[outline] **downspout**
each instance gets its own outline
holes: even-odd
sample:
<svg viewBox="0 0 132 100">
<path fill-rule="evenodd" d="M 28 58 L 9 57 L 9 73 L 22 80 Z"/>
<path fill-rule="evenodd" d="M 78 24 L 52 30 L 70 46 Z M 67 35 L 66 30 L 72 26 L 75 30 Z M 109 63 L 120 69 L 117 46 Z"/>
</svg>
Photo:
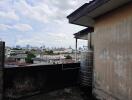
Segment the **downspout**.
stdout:
<svg viewBox="0 0 132 100">
<path fill-rule="evenodd" d="M 91 44 L 92 38 L 92 34 L 90 32 L 88 35 L 88 49 L 92 49 L 92 42 Z"/>
<path fill-rule="evenodd" d="M 76 37 L 76 41 L 75 52 L 75 60 L 77 63 L 77 39 Z"/>
</svg>

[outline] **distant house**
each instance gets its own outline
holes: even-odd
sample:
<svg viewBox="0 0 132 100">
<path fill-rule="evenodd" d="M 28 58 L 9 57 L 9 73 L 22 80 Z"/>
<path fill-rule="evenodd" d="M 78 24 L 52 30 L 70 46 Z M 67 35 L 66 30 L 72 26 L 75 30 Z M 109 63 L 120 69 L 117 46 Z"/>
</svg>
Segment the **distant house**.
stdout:
<svg viewBox="0 0 132 100">
<path fill-rule="evenodd" d="M 73 49 L 72 48 L 68 48 L 64 50 L 66 53 L 72 53 L 73 51 Z"/>
<path fill-rule="evenodd" d="M 7 51 L 6 55 L 7 55 L 5 60 L 6 64 L 19 64 L 26 63 L 25 59 L 27 58 L 27 54 L 26 54 L 25 50 L 18 50 L 8 49 L 10 50 L 6 49 L 6 53 Z"/>
<path fill-rule="evenodd" d="M 27 54 L 19 54 L 9 57 L 15 59 L 15 61 L 21 63 L 25 63 L 26 62 L 25 59 L 27 58 Z"/>
<path fill-rule="evenodd" d="M 89 41 L 89 37 L 90 35 L 91 43 L 90 45 L 93 50 L 94 54 L 94 64 L 93 68 L 94 72 L 93 85 L 93 93 L 101 100 L 132 100 L 132 0 L 94 0 L 89 3 L 86 3 L 74 12 L 67 17 L 68 18 L 70 23 L 83 26 L 88 27 L 87 32 L 86 30 L 87 33 L 83 32 L 81 32 L 86 34 L 76 34 L 76 40 L 79 39 L 88 39 Z M 95 30 L 92 33 L 90 30 L 88 30 L 92 28 Z"/>
<path fill-rule="evenodd" d="M 68 63 L 72 63 L 76 61 L 72 59 L 65 59 L 65 55 L 43 55 L 43 56 L 35 58 L 33 58 L 33 63 L 36 64 L 41 64 L 39 63 L 43 64 L 41 63 L 46 64 L 55 64 Z"/>
<path fill-rule="evenodd" d="M 33 58 L 33 64 L 41 64 L 39 63 L 47 64 L 47 60 L 40 58 Z"/>
<path fill-rule="evenodd" d="M 62 54 L 67 53 L 72 53 L 73 51 L 73 49 L 71 48 L 57 48 L 59 49 L 55 49 L 54 48 L 53 53 L 58 54 L 58 53 Z"/>
<path fill-rule="evenodd" d="M 5 47 L 5 57 L 10 57 L 11 52 L 11 48 L 9 47 Z"/>
<path fill-rule="evenodd" d="M 56 54 L 60 53 L 61 54 L 65 53 L 65 50 L 53 50 L 53 53 Z"/>
<path fill-rule="evenodd" d="M 12 48 L 8 47 L 6 47 L 5 50 L 5 56 L 8 57 L 13 56 L 11 55 L 24 54 L 27 52 L 24 50 L 13 50 Z"/>
</svg>

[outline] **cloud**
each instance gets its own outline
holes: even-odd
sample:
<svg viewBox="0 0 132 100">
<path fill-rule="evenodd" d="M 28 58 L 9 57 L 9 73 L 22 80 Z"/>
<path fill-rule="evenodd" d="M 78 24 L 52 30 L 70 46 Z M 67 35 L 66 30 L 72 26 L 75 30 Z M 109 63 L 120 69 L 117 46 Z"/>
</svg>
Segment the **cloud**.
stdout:
<svg viewBox="0 0 132 100">
<path fill-rule="evenodd" d="M 14 3 L 14 8 L 15 6 L 16 11 L 23 15 L 24 17 L 34 20 L 45 23 L 50 22 L 54 22 L 52 21 L 56 22 L 56 20 L 62 20 L 66 19 L 66 16 L 78 7 L 85 2 L 87 1 L 85 0 L 58 0 L 32 0 L 33 1 L 29 0 L 20 0 L 18 3 L 18 1 Z M 88 1 L 90 0 L 86 0 Z"/>
<path fill-rule="evenodd" d="M 16 15 L 15 11 L 5 12 L 0 11 L 0 18 L 8 19 L 15 20 L 19 20 L 19 17 L 20 16 Z"/>
<path fill-rule="evenodd" d="M 4 12 L 0 12 L 0 16 L 6 18 L 17 20 L 19 20 L 19 18 L 18 14 L 23 15 L 20 17 L 24 16 L 23 17 L 34 20 L 45 23 L 53 21 L 57 22 L 55 21 L 58 20 L 62 20 L 66 19 L 66 16 L 76 9 L 81 5 L 85 3 L 85 2 L 89 2 L 91 0 L 4 0 L 0 1 L 0 10 Z"/>
<path fill-rule="evenodd" d="M 2 2 L 0 2 L 0 9 L 4 10 L 2 11 L 4 12 L 0 12 L 0 17 L 7 18 L 15 20 L 19 20 L 20 19 L 18 15 L 18 14 L 23 16 L 24 17 L 29 19 L 34 20 L 45 23 L 50 22 L 57 22 L 57 20 L 62 20 L 66 19 L 66 16 L 76 9 L 81 5 L 85 3 L 83 2 L 87 2 L 90 0 L 18 0 L 20 1 L 14 0 L 2 0 Z"/>
<path fill-rule="evenodd" d="M 5 30 L 3 31 L 10 29 L 11 27 L 11 26 L 3 24 L 0 24 L 0 30 Z"/>
<path fill-rule="evenodd" d="M 2 19 L 3 23 L 4 21 L 6 22 L 10 22 L 13 21 L 11 22 L 15 21 L 19 21 L 20 19 L 19 15 L 17 14 L 15 8 L 14 10 L 13 0 L 0 0 L 0 24 Z"/>
<path fill-rule="evenodd" d="M 67 37 L 67 35 L 63 33 L 48 33 L 49 36 L 59 38 L 63 38 L 63 39 Z"/>
<path fill-rule="evenodd" d="M 27 31 L 33 30 L 32 29 L 32 27 L 30 25 L 26 24 L 20 24 L 10 25 L 4 24 L 0 24 L 0 30 L 6 31 L 7 30 L 11 29 L 24 32 Z"/>
<path fill-rule="evenodd" d="M 45 4 L 42 6 L 37 5 L 39 6 L 32 6 L 28 4 L 25 0 L 21 0 L 21 1 L 15 3 L 16 10 L 19 12 L 20 12 L 20 14 L 27 18 L 34 20 L 35 20 L 46 23 L 48 19 L 48 16 L 46 15 L 52 14 L 49 9 L 48 7 L 49 6 Z"/>
<path fill-rule="evenodd" d="M 26 31 L 32 30 L 32 27 L 30 25 L 26 24 L 17 24 L 13 26 L 14 29 L 25 32 Z"/>
</svg>

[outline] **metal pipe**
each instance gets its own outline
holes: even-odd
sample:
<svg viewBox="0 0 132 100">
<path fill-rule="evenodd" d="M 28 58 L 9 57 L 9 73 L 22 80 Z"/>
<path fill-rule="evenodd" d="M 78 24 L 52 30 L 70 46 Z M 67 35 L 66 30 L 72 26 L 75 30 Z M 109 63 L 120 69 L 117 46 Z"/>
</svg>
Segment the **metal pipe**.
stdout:
<svg viewBox="0 0 132 100">
<path fill-rule="evenodd" d="M 89 32 L 90 36 L 90 49 L 92 49 L 92 42 L 91 44 L 92 40 L 92 34 L 90 33 Z"/>
<path fill-rule="evenodd" d="M 77 63 L 77 37 L 76 39 L 76 43 L 75 46 L 76 44 L 75 49 L 75 60 Z"/>
<path fill-rule="evenodd" d="M 92 42 L 91 44 L 92 40 L 92 34 L 90 32 L 88 35 L 88 49 L 92 49 Z"/>
</svg>

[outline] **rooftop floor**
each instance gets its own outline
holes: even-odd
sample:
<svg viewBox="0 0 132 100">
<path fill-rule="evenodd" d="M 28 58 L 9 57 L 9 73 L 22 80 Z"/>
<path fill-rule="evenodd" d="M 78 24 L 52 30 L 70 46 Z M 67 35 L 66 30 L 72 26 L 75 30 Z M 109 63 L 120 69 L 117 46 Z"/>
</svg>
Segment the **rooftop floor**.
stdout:
<svg viewBox="0 0 132 100">
<path fill-rule="evenodd" d="M 82 91 L 78 88 L 74 87 L 70 88 L 61 89 L 56 91 L 54 91 L 49 93 L 36 95 L 25 99 L 20 99 L 23 100 L 94 100 L 92 98 L 86 97 Z"/>
</svg>

